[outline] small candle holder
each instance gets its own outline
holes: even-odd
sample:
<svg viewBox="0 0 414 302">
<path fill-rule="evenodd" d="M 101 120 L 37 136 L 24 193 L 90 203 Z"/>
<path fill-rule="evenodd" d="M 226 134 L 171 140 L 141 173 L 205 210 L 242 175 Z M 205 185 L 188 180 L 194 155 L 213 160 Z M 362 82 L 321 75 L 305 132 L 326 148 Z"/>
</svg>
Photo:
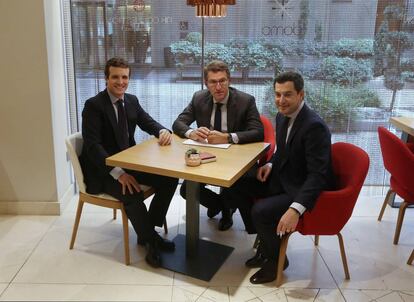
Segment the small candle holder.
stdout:
<svg viewBox="0 0 414 302">
<path fill-rule="evenodd" d="M 188 149 L 185 154 L 185 162 L 187 166 L 193 166 L 191 167 L 198 166 L 201 164 L 201 160 L 199 151 L 197 149 L 191 148 L 192 149 Z"/>
</svg>

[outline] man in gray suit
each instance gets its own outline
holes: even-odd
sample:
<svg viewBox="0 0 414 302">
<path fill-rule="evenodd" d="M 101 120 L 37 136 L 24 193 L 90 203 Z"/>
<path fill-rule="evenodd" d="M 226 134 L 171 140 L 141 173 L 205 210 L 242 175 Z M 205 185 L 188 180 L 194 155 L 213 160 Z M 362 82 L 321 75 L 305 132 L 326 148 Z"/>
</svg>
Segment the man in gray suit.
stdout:
<svg viewBox="0 0 414 302">
<path fill-rule="evenodd" d="M 201 142 L 207 142 L 211 144 L 219 144 L 223 143 L 240 144 L 263 141 L 264 137 L 263 128 L 258 111 L 256 106 L 254 97 L 229 86 L 230 84 L 230 72 L 226 63 L 216 60 L 209 63 L 204 69 L 204 78 L 207 89 L 202 90 L 195 93 L 190 103 L 177 118 L 173 125 L 173 130 L 177 135 Z M 228 229 L 233 225 L 232 215 L 235 210 L 225 207 L 220 195 L 206 188 L 204 184 L 200 186 L 200 203 L 208 208 L 207 216 L 212 218 L 222 211 L 222 217 L 219 222 L 219 230 L 223 231 Z M 181 195 L 185 199 L 186 183 L 185 180 L 180 191 Z M 251 215 L 239 209 L 244 221 L 244 215 Z M 191 128 L 190 125 L 196 120 L 197 128 Z"/>
</svg>

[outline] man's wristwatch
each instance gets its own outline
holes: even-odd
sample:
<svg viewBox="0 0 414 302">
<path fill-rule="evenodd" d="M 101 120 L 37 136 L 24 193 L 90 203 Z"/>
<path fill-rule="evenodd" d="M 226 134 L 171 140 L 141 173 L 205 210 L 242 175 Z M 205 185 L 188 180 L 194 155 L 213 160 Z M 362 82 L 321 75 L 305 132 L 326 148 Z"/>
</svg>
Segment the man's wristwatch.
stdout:
<svg viewBox="0 0 414 302">
<path fill-rule="evenodd" d="M 228 143 L 230 144 L 234 144 L 234 143 L 231 133 L 228 133 Z"/>
</svg>

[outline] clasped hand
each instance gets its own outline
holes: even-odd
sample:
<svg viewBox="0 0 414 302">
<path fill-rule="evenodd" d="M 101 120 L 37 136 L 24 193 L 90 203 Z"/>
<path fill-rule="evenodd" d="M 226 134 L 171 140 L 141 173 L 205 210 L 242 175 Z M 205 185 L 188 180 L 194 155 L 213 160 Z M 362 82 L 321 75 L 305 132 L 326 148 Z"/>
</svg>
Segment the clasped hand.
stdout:
<svg viewBox="0 0 414 302">
<path fill-rule="evenodd" d="M 190 133 L 189 138 L 195 141 L 212 144 L 218 144 L 227 143 L 228 141 L 228 135 L 227 133 L 223 133 L 215 130 L 210 130 L 206 127 L 200 127 L 195 129 Z"/>
<path fill-rule="evenodd" d="M 172 141 L 172 134 L 166 129 L 161 129 L 159 133 L 158 143 L 161 147 L 162 146 L 170 145 Z"/>
</svg>

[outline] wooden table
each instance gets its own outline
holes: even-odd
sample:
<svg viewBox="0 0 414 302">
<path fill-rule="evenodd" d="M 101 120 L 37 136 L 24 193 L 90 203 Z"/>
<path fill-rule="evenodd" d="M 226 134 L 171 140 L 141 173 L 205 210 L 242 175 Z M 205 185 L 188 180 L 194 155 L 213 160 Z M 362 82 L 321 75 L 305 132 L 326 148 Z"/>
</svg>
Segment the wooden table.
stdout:
<svg viewBox="0 0 414 302">
<path fill-rule="evenodd" d="M 390 119 L 390 123 L 396 127 L 398 129 L 402 130 L 402 134 L 401 139 L 405 142 L 407 142 L 409 136 L 413 136 L 414 138 L 414 117 L 391 117 Z"/>
<path fill-rule="evenodd" d="M 159 146 L 156 138 L 150 139 L 106 159 L 106 165 L 115 166 L 138 171 L 179 178 L 187 180 L 186 199 L 186 236 L 179 234 L 174 240 L 177 250 L 173 253 L 162 253 L 162 266 L 168 269 L 186 274 L 203 280 L 209 281 L 231 253 L 234 248 L 212 242 L 199 239 L 199 182 L 224 187 L 231 187 L 243 174 L 247 172 L 264 153 L 268 147 L 268 143 L 256 143 L 240 145 L 233 145 L 226 149 L 203 147 L 195 147 L 201 151 L 207 151 L 216 155 L 218 161 L 200 165 L 196 167 L 189 167 L 185 165 L 184 156 L 190 146 L 182 144 L 183 139 L 174 135 L 171 146 Z"/>
<path fill-rule="evenodd" d="M 389 121 L 396 128 L 402 130 L 401 139 L 404 142 L 408 142 L 408 141 L 410 137 L 414 137 L 414 118 L 412 117 L 391 117 Z M 395 202 L 395 193 L 390 194 L 390 195 L 388 199 L 388 203 L 391 207 L 398 208 L 400 207 L 401 202 Z"/>
</svg>

